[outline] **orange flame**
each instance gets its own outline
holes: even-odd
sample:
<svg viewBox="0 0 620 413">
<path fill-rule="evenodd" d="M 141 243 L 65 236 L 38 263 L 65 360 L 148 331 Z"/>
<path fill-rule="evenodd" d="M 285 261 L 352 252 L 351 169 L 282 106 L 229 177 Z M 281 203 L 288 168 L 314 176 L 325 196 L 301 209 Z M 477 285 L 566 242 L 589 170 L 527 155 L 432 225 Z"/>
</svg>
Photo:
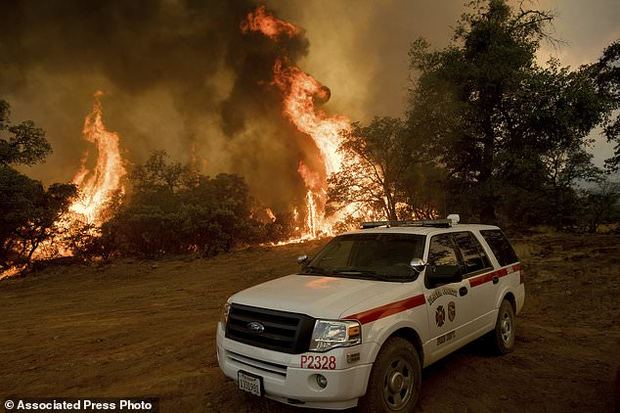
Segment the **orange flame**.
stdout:
<svg viewBox="0 0 620 413">
<path fill-rule="evenodd" d="M 91 113 L 85 117 L 83 131 L 84 139 L 96 145 L 97 154 L 96 163 L 94 170 L 89 170 L 86 164 L 89 152 L 84 153 L 80 169 L 71 182 L 77 185 L 80 191 L 80 197 L 70 206 L 70 210 L 85 217 L 86 221 L 93 224 L 102 224 L 102 213 L 115 192 L 119 191 L 124 192 L 124 188 L 121 183 L 121 179 L 126 173 L 119 147 L 119 137 L 117 133 L 108 131 L 105 127 L 102 118 L 102 110 L 100 98 L 103 94 L 100 90 L 93 95 L 95 99 Z"/>
<path fill-rule="evenodd" d="M 97 154 L 95 167 L 92 171 L 86 166 L 89 156 L 89 150 L 85 151 L 81 160 L 81 167 L 72 180 L 78 187 L 80 195 L 69 207 L 69 213 L 58 220 L 54 225 L 61 229 L 72 231 L 75 224 L 87 223 L 97 225 L 101 225 L 105 220 L 105 212 L 112 197 L 117 191 L 124 192 L 121 180 L 126 173 L 120 151 L 118 134 L 110 132 L 106 129 L 102 119 L 102 110 L 99 98 L 104 94 L 98 90 L 94 96 L 93 110 L 85 118 L 83 130 L 84 139 L 95 145 Z M 60 240 L 51 241 L 47 240 L 40 245 L 33 255 L 32 259 L 47 259 L 59 256 L 71 256 L 70 247 Z M 16 275 L 26 268 L 26 265 L 13 267 L 6 271 L 0 273 L 0 279 Z"/>
<path fill-rule="evenodd" d="M 258 6 L 254 12 L 249 13 L 246 19 L 242 22 L 240 27 L 243 33 L 247 33 L 249 31 L 260 32 L 271 39 L 276 40 L 281 35 L 285 35 L 292 38 L 300 34 L 303 31 L 298 27 L 292 24 L 277 18 L 267 12 L 265 6 Z"/>
<path fill-rule="evenodd" d="M 302 178 L 307 188 L 309 188 L 315 191 L 322 189 L 322 181 L 320 175 L 316 172 L 312 170 L 302 161 L 300 161 L 297 171 Z"/>
<path fill-rule="evenodd" d="M 312 138 L 319 151 L 326 176 L 340 171 L 343 163 L 343 155 L 337 151 L 340 145 L 342 132 L 350 130 L 351 122 L 345 115 L 329 115 L 317 106 L 330 99 L 330 91 L 313 77 L 296 66 L 288 62 L 287 58 L 277 58 L 273 70 L 273 84 L 284 94 L 284 114 L 299 130 Z M 353 206 L 335 216 L 325 218 L 325 205 L 327 189 L 326 178 L 321 178 L 319 173 L 311 170 L 304 163 L 300 162 L 298 172 L 304 181 L 306 187 L 307 231 L 300 239 L 315 238 L 322 235 L 333 235 L 332 225 L 353 211 Z M 282 34 L 292 37 L 302 34 L 302 30 L 296 26 L 276 18 L 266 12 L 263 6 L 259 6 L 255 11 L 249 14 L 241 26 L 243 32 L 252 31 L 260 32 L 276 42 Z"/>
<path fill-rule="evenodd" d="M 299 130 L 311 136 L 322 155 L 327 174 L 339 172 L 342 164 L 342 155 L 337 151 L 340 143 L 340 133 L 350 129 L 350 120 L 342 115 L 329 116 L 322 110 L 316 107 L 316 101 L 324 101 L 329 98 L 329 90 L 310 75 L 295 66 L 286 64 L 279 58 L 274 65 L 274 84 L 285 94 L 284 103 L 284 113 Z"/>
<path fill-rule="evenodd" d="M 277 218 L 276 217 L 272 210 L 270 208 L 266 208 L 265 211 L 265 212 L 267 216 L 271 222 L 275 222 Z"/>
</svg>

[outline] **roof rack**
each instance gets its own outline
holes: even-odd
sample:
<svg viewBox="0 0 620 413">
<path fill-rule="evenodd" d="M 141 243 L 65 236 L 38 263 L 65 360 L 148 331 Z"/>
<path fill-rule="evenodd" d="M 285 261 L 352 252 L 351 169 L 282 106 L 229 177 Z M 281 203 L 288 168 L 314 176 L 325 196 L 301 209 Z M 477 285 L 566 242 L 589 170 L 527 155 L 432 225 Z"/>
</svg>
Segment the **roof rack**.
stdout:
<svg viewBox="0 0 620 413">
<path fill-rule="evenodd" d="M 384 226 L 387 227 L 420 227 L 418 226 L 427 227 L 440 227 L 444 228 L 451 227 L 454 221 L 450 219 L 437 219 L 435 220 L 408 220 L 396 221 L 392 220 L 388 221 L 380 221 L 364 222 L 360 225 L 362 229 L 368 229 L 380 227 Z"/>
</svg>

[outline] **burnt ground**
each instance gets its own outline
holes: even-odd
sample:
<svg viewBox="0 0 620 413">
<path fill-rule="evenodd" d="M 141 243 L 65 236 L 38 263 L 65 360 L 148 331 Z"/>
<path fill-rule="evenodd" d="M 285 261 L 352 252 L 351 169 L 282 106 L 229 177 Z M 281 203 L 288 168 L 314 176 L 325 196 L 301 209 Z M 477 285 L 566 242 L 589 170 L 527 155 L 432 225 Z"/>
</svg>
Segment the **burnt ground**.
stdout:
<svg viewBox="0 0 620 413">
<path fill-rule="evenodd" d="M 153 261 L 125 260 L 103 265 L 78 265 L 50 268 L 30 277 L 0 282 L 0 399 L 10 395 L 25 397 L 56 396 L 91 397 L 145 395 L 161 397 L 162 412 L 268 412 L 305 412 L 241 394 L 218 370 L 215 353 L 215 329 L 223 302 L 232 292 L 296 270 L 295 257 L 320 245 L 316 243 L 244 250 L 207 260 L 191 257 Z M 518 319 L 517 349 L 506 357 L 490 356 L 480 341 L 471 344 L 424 370 L 419 412 L 459 411 L 464 412 L 586 412 L 613 411 L 614 380 L 620 357 L 620 236 L 606 235 L 589 236 L 541 234 L 515 241 L 525 267 L 527 296 L 524 311 Z"/>
</svg>

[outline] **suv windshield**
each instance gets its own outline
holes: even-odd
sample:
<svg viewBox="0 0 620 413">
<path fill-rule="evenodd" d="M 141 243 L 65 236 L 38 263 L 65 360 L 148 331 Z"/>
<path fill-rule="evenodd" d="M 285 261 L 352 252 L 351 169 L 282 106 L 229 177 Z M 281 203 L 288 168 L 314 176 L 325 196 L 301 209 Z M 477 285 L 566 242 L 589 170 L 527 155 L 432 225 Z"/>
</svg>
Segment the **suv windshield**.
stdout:
<svg viewBox="0 0 620 413">
<path fill-rule="evenodd" d="M 403 279 L 411 279 L 412 273 L 410 263 L 413 258 L 421 258 L 423 254 L 425 237 L 421 235 L 405 234 L 368 233 L 364 234 L 353 234 L 338 236 L 328 243 L 308 264 L 303 270 L 302 274 L 313 274 L 340 277 L 376 279 L 386 281 L 403 281 Z"/>
</svg>

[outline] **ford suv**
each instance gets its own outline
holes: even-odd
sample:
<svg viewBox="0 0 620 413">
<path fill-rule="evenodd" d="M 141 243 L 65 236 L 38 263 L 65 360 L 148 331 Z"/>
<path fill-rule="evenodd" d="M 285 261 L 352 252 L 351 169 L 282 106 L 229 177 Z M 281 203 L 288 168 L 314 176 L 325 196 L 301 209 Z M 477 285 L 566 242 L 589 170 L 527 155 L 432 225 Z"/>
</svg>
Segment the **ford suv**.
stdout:
<svg viewBox="0 0 620 413">
<path fill-rule="evenodd" d="M 258 285 L 235 294 L 225 304 L 217 332 L 217 356 L 220 367 L 226 376 L 236 381 L 239 389 L 291 405 L 314 408 L 343 409 L 358 406 L 359 410 L 370 412 L 411 412 L 420 394 L 422 369 L 485 334 L 499 354 L 510 352 L 515 344 L 515 316 L 522 308 L 525 295 L 523 273 L 517 256 L 501 230 L 491 225 L 458 224 L 458 214 L 443 220 L 364 223 L 363 229 L 336 236 L 312 258 L 300 256 L 300 272 Z"/>
</svg>

